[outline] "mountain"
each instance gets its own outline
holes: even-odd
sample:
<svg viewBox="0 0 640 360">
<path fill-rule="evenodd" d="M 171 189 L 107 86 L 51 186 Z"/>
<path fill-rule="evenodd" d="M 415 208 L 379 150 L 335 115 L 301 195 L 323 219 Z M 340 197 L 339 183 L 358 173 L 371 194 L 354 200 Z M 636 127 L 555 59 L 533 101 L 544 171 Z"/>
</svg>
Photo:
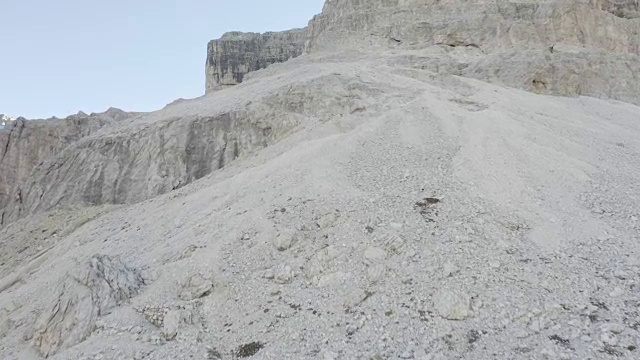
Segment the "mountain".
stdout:
<svg viewBox="0 0 640 360">
<path fill-rule="evenodd" d="M 636 289 L 640 273 L 640 111 L 637 85 L 640 18 L 636 1 L 544 1 L 329 0 L 303 33 L 303 53 L 263 67 L 242 67 L 232 86 L 220 87 L 200 98 L 177 101 L 156 112 L 132 114 L 116 110 L 53 121 L 22 121 L 0 132 L 2 219 L 0 241 L 0 357 L 10 359 L 136 359 L 361 359 L 612 359 L 637 357 L 640 294 Z M 209 45 L 208 59 L 257 59 L 263 49 L 242 44 L 230 51 Z M 221 72 L 226 66 L 212 67 L 207 76 Z"/>
</svg>

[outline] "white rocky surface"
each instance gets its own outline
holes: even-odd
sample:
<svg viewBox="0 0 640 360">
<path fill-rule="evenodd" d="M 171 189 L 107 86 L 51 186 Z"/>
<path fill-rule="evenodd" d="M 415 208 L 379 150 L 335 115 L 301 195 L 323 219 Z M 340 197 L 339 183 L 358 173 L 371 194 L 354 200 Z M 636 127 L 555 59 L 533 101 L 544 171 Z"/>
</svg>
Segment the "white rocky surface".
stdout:
<svg viewBox="0 0 640 360">
<path fill-rule="evenodd" d="M 59 332 L 76 345 L 50 348 L 49 359 L 638 359 L 640 339 L 640 107 L 626 102 L 582 96 L 565 97 L 537 94 L 455 75 L 425 66 L 439 54 L 430 50 L 381 47 L 376 53 L 356 42 L 353 49 L 320 50 L 248 75 L 242 84 L 193 100 L 182 101 L 155 113 L 140 115 L 116 128 L 119 134 L 140 134 L 137 129 L 188 126 L 191 120 L 175 120 L 181 116 L 204 117 L 251 106 L 243 121 L 287 122 L 267 147 L 254 148 L 215 171 L 173 191 L 135 203 L 81 208 L 73 207 L 32 214 L 0 228 L 0 246 L 12 255 L 0 258 L 0 359 L 41 359 L 44 352 L 35 335 L 57 299 L 56 289 L 98 254 L 108 255 L 136 275 L 137 290 L 105 312 L 80 311 L 81 319 L 96 318 L 92 329 L 80 343 L 75 331 Z M 104 304 L 112 293 L 87 290 L 72 299 L 86 299 L 86 304 Z M 325 6 L 364 5 L 365 1 L 333 1 Z M 379 1 L 370 4 L 418 4 L 410 1 Z M 115 131 L 105 126 L 92 140 Z M 637 21 L 610 14 L 619 21 Z"/>
</svg>

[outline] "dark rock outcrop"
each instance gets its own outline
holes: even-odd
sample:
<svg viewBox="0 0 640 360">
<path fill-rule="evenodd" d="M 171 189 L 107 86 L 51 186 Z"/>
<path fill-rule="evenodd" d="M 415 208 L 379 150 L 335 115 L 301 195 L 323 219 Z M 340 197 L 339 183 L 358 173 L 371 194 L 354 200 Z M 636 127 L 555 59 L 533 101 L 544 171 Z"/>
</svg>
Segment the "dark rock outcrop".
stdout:
<svg viewBox="0 0 640 360">
<path fill-rule="evenodd" d="M 253 33 L 231 32 L 224 34 L 220 39 L 211 41 L 208 45 L 206 67 L 206 93 L 231 85 L 236 85 L 242 82 L 245 74 L 249 72 L 265 68 L 271 64 L 284 62 L 303 53 L 307 34 L 306 29 L 297 29 L 281 32 L 268 32 L 263 34 Z"/>
</svg>

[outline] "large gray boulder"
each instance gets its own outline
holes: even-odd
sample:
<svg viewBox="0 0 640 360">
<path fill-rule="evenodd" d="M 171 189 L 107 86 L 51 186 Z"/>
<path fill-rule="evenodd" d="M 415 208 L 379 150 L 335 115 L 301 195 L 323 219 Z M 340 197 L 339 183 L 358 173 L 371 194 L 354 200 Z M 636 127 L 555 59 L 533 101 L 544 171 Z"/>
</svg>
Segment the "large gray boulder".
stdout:
<svg viewBox="0 0 640 360">
<path fill-rule="evenodd" d="M 61 285 L 51 301 L 50 305 L 40 316 L 35 323 L 33 341 L 35 346 L 43 356 L 47 357 L 61 350 L 82 342 L 94 331 L 97 318 L 109 314 L 115 308 L 138 293 L 140 289 L 144 284 L 144 280 L 138 271 L 129 267 L 117 259 L 113 259 L 107 256 L 97 255 L 92 257 L 87 268 L 77 276 L 69 275 Z"/>
</svg>

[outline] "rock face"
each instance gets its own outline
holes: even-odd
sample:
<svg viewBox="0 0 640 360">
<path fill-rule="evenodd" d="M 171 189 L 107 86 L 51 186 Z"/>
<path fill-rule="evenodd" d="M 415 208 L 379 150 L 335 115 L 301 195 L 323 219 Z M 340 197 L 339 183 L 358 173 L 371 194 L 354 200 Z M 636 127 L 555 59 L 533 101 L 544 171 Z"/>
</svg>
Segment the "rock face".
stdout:
<svg viewBox="0 0 640 360">
<path fill-rule="evenodd" d="M 23 195 L 28 192 L 25 187 L 28 178 L 45 160 L 57 154 L 71 144 L 103 127 L 107 124 L 123 120 L 133 115 L 118 109 L 110 109 L 104 113 L 87 115 L 82 113 L 63 119 L 39 120 L 30 121 L 20 118 L 13 122 L 0 131 L 0 226 L 6 222 L 6 209 L 9 204 L 21 204 Z M 14 213 L 19 214 L 21 209 L 16 207 Z"/>
<path fill-rule="evenodd" d="M 264 34 L 253 33 L 231 32 L 224 34 L 220 39 L 209 42 L 207 51 L 206 72 L 206 92 L 241 83 L 245 74 L 249 72 L 265 68 L 272 64 L 286 61 L 290 58 L 300 56 L 303 52 L 307 33 L 306 29 L 294 29 L 289 31 L 279 32 L 268 32 Z"/>
<path fill-rule="evenodd" d="M 491 1 L 429 1 L 333 0 L 312 23 L 307 55 L 253 73 L 241 84 L 194 99 L 179 101 L 155 112 L 101 121 L 57 144 L 50 154 L 40 151 L 29 174 L 17 180 L 4 208 L 6 224 L 0 230 L 0 359 L 37 359 L 35 352 L 58 359 L 284 359 L 406 359 L 637 358 L 640 263 L 640 107 L 619 101 L 539 95 L 494 84 L 506 83 L 540 92 L 635 99 L 636 54 L 634 3 Z M 30 126 L 45 125 L 23 121 L 22 126 L 5 130 L 7 154 L 20 160 L 15 141 L 41 146 Z M 70 120 L 46 123 L 62 129 Z M 91 206 L 112 202 L 123 206 Z"/>
<path fill-rule="evenodd" d="M 144 284 L 144 280 L 136 270 L 130 268 L 118 260 L 105 256 L 97 255 L 91 258 L 87 270 L 78 276 L 70 276 L 61 285 L 49 308 L 42 313 L 36 322 L 33 339 L 35 347 L 46 357 L 54 354 L 61 349 L 67 348 L 83 341 L 93 332 L 97 318 L 109 314 L 114 308 L 135 295 Z"/>
<path fill-rule="evenodd" d="M 97 132 L 84 136 L 88 131 L 70 137 L 68 142 L 59 143 L 48 140 L 23 140 L 25 132 L 20 130 L 31 123 L 26 121 L 4 133 L 7 150 L 7 172 L 2 172 L 4 193 L 3 222 L 7 223 L 28 215 L 70 205 L 89 206 L 104 204 L 128 204 L 138 202 L 180 188 L 225 166 L 230 162 L 282 139 L 304 119 L 329 117 L 333 114 L 348 112 L 357 99 L 341 98 L 335 95 L 344 91 L 340 82 L 318 90 L 301 80 L 271 91 L 262 86 L 248 89 L 252 96 L 244 96 L 241 103 L 234 103 L 234 96 L 221 97 L 228 102 L 212 110 L 206 99 L 198 101 L 196 107 L 190 102 L 177 103 L 155 113 L 139 115 L 125 121 L 114 121 Z M 66 126 L 54 123 L 41 124 L 52 131 L 64 131 Z M 23 154 L 34 154 L 33 159 L 22 160 Z M 56 139 L 62 136 L 50 135 Z"/>
<path fill-rule="evenodd" d="M 362 1 L 358 0 L 326 1 L 322 14 L 317 16 L 310 22 L 306 52 L 357 48 L 366 51 L 381 51 L 387 48 L 413 50 L 421 61 L 409 61 L 412 66 L 476 78 L 540 93 L 576 96 L 581 95 L 616 99 L 640 104 L 640 60 L 640 21 L 637 0 L 625 0 L 490 1 L 386 0 Z"/>
</svg>

